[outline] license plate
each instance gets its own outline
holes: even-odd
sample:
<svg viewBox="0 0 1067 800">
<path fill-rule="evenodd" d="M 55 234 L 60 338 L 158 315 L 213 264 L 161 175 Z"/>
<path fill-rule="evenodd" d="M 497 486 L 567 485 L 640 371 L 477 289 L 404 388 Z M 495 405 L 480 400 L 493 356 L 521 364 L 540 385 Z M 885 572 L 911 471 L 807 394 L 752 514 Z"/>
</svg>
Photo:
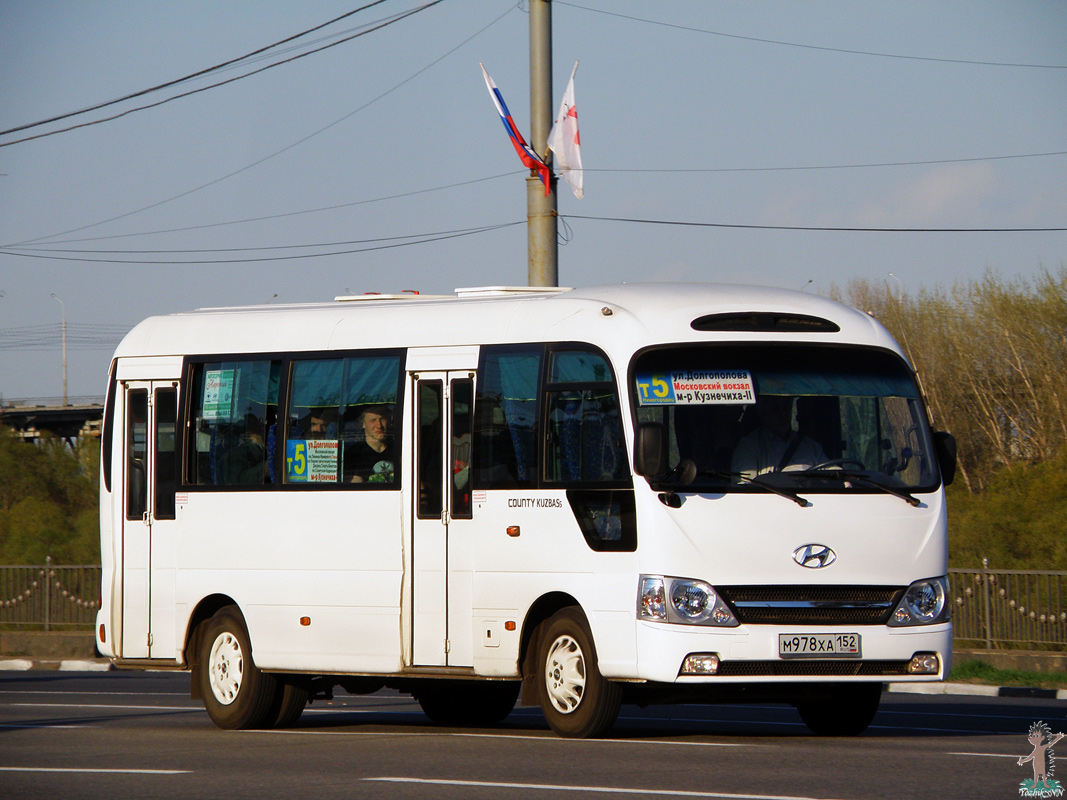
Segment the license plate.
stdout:
<svg viewBox="0 0 1067 800">
<path fill-rule="evenodd" d="M 779 634 L 779 657 L 784 658 L 857 658 L 861 656 L 861 636 L 857 633 L 837 633 L 833 634 Z"/>
</svg>

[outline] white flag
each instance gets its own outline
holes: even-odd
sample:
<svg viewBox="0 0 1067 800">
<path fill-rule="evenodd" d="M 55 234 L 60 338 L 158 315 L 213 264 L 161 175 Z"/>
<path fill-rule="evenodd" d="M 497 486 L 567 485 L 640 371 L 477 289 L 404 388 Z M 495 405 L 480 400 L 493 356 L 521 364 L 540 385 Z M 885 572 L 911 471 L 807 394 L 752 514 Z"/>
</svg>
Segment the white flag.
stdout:
<svg viewBox="0 0 1067 800">
<path fill-rule="evenodd" d="M 583 174 L 577 113 L 574 92 L 574 75 L 578 66 L 576 62 L 565 91 L 559 112 L 547 140 L 548 147 L 555 154 L 555 163 L 560 176 L 570 184 L 577 199 L 583 199 Z"/>
</svg>

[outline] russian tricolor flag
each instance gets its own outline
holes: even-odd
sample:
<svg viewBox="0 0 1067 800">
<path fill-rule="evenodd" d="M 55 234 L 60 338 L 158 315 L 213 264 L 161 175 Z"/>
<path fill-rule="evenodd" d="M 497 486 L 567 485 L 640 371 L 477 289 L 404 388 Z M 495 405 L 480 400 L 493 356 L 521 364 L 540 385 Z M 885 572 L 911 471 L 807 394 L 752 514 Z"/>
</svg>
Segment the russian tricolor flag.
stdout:
<svg viewBox="0 0 1067 800">
<path fill-rule="evenodd" d="M 549 168 L 524 139 L 515 124 L 499 90 L 483 66 L 480 64 L 486 84 L 503 124 L 522 163 L 529 169 L 537 171 L 545 187 L 546 196 L 550 193 L 552 174 Z"/>
</svg>

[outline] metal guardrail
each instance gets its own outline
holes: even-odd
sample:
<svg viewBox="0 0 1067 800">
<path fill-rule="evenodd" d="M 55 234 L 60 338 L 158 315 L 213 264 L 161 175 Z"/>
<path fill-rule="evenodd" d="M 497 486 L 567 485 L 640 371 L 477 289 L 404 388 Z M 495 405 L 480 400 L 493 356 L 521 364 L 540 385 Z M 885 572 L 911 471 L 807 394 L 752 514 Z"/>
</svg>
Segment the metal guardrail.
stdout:
<svg viewBox="0 0 1067 800">
<path fill-rule="evenodd" d="M 1067 571 L 995 570 L 984 567 L 980 569 L 949 569 L 955 641 L 985 648 L 1067 649 Z"/>
<path fill-rule="evenodd" d="M 21 566 L 0 566 L 0 626 L 21 629 L 65 630 L 76 629 L 92 629 L 100 602 L 101 578 L 101 567 L 96 565 L 82 566 L 56 566 L 48 559 L 45 565 Z"/>
<path fill-rule="evenodd" d="M 1013 648 L 1067 650 L 1067 571 L 997 570 L 982 569 L 949 569 L 950 593 L 956 644 L 988 649 Z M 0 626 L 48 630 L 92 629 L 99 604 L 101 585 L 101 566 L 57 566 L 49 561 L 45 565 L 25 566 L 0 566 Z"/>
</svg>

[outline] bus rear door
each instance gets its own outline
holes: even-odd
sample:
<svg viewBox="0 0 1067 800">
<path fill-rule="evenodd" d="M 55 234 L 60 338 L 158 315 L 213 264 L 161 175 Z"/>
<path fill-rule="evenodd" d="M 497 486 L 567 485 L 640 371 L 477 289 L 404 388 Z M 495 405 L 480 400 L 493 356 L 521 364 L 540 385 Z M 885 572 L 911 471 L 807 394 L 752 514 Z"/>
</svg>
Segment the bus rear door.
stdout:
<svg viewBox="0 0 1067 800">
<path fill-rule="evenodd" d="M 122 618 L 119 656 L 125 659 L 150 658 L 173 658 L 175 654 L 175 624 L 174 609 L 176 544 L 175 515 L 175 427 L 177 411 L 177 383 L 170 381 L 124 381 L 124 435 L 122 541 L 121 554 Z"/>
<path fill-rule="evenodd" d="M 412 375 L 414 410 L 414 502 L 412 552 L 412 645 L 413 663 L 418 666 L 470 666 L 472 662 L 470 536 L 457 535 L 455 521 L 471 519 L 471 503 L 469 469 L 473 407 L 473 371 L 423 371 Z"/>
</svg>

